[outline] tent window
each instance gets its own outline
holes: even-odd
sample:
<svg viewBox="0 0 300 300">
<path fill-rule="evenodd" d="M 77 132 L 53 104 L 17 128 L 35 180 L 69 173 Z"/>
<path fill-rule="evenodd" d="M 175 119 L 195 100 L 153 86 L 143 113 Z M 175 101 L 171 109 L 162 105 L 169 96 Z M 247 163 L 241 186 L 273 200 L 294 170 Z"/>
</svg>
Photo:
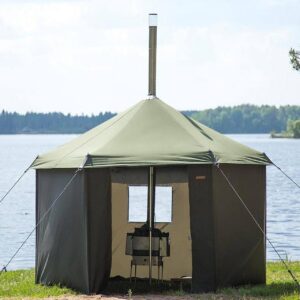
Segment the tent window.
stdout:
<svg viewBox="0 0 300 300">
<path fill-rule="evenodd" d="M 148 190 L 147 186 L 129 186 L 128 189 L 129 209 L 128 216 L 128 222 L 146 222 L 147 218 L 147 194 Z M 173 195 L 171 186 L 156 186 L 155 191 L 155 222 L 161 222 L 165 223 L 168 222 L 172 222 L 172 197 Z"/>
<path fill-rule="evenodd" d="M 147 186 L 129 186 L 129 191 L 128 196 L 129 202 L 129 206 L 128 221 L 131 222 L 146 222 L 147 218 Z"/>
</svg>

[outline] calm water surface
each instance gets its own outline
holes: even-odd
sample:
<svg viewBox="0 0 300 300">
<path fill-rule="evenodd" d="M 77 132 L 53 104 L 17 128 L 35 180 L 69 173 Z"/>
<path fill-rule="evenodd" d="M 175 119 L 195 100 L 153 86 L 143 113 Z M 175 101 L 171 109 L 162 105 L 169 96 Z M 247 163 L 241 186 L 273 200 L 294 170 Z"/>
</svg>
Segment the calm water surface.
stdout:
<svg viewBox="0 0 300 300">
<path fill-rule="evenodd" d="M 300 260 L 300 191 L 274 167 L 270 165 L 267 169 L 267 226 L 268 236 L 278 248 L 283 256 L 293 260 Z M 6 263 L 34 226 L 35 214 L 35 177 L 34 171 L 30 170 L 19 184 L 0 206 L 0 267 Z M 0 197 L 8 190 L 11 185 L 31 163 L 37 155 L 45 152 L 72 139 L 76 135 L 0 135 Z M 300 184 L 300 140 L 284 139 L 270 139 L 268 135 L 228 135 L 233 139 L 266 153 L 269 157 Z M 10 265 L 9 269 L 29 268 L 34 266 L 35 244 L 35 236 L 32 236 L 16 258 Z M 269 247 L 266 255 L 269 260 L 278 259 Z"/>
</svg>

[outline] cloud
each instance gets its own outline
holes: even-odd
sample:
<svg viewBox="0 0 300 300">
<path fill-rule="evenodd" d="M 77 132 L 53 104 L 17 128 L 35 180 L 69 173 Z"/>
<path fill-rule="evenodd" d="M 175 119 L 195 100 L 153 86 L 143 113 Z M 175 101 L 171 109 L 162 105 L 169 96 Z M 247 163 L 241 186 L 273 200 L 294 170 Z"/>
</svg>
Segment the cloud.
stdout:
<svg viewBox="0 0 300 300">
<path fill-rule="evenodd" d="M 258 104 L 269 103 L 285 104 L 289 101 L 297 102 L 299 95 L 295 88 L 299 79 L 296 73 L 292 71 L 289 63 L 287 46 L 293 35 L 289 30 L 265 30 L 237 29 L 225 24 L 207 28 L 188 28 L 175 33 L 177 41 L 171 41 L 163 55 L 171 54 L 172 59 L 166 59 L 161 63 L 164 67 L 163 76 L 163 93 L 169 96 L 170 92 L 167 89 L 170 72 L 173 84 L 176 88 L 171 90 L 171 98 L 177 99 L 177 106 L 183 108 L 187 103 L 193 108 L 237 104 L 243 102 L 249 102 Z M 185 100 L 180 104 L 180 98 Z M 176 69 L 181 71 L 176 73 Z"/>
<path fill-rule="evenodd" d="M 294 26 L 261 26 L 256 22 L 249 24 L 242 23 L 238 25 L 230 15 L 220 21 L 221 12 L 208 4 L 197 2 L 190 6 L 167 2 L 127 1 L 53 1 L 41 3 L 12 1 L 5 4 L 0 3 L 0 96 L 2 108 L 21 111 L 32 110 L 39 111 L 58 110 L 75 113 L 95 113 L 105 110 L 119 111 L 145 97 L 147 90 L 147 59 L 148 43 L 147 12 L 152 11 L 159 11 L 158 54 L 158 72 L 157 79 L 158 95 L 164 100 L 180 109 L 198 109 L 221 105 L 231 105 L 243 102 L 279 104 L 299 102 L 299 74 L 291 70 L 288 59 L 288 50 L 295 40 L 297 33 Z M 208 20 L 209 9 L 213 12 L 211 16 L 215 21 Z"/>
</svg>

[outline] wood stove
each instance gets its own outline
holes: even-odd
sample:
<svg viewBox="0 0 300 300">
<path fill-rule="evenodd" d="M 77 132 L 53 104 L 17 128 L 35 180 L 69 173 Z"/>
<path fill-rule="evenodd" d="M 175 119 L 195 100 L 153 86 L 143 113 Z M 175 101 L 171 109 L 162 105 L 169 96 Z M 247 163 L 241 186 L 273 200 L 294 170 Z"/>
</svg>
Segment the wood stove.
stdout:
<svg viewBox="0 0 300 300">
<path fill-rule="evenodd" d="M 156 228 L 152 228 L 151 247 L 151 259 L 150 256 L 150 241 L 149 237 L 150 231 L 148 224 L 146 222 L 142 227 L 136 228 L 133 233 L 127 233 L 126 242 L 126 246 L 125 255 L 132 255 L 130 278 L 132 277 L 132 267 L 135 266 L 135 279 L 136 277 L 136 271 L 137 265 L 144 266 L 149 265 L 158 267 L 158 278 L 159 280 L 163 278 L 163 257 L 167 257 L 170 256 L 170 246 L 169 233 L 162 231 Z M 160 268 L 162 268 L 162 272 L 160 274 Z"/>
</svg>

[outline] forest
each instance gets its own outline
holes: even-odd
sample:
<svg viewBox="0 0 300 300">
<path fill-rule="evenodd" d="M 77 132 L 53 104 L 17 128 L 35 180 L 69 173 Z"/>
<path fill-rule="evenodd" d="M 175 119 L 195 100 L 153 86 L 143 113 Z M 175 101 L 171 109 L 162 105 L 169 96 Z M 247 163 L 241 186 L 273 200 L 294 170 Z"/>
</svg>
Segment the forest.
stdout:
<svg viewBox="0 0 300 300">
<path fill-rule="evenodd" d="M 216 130 L 223 133 L 269 133 L 273 131 L 278 132 L 285 131 L 289 120 L 295 120 L 300 119 L 300 105 L 288 105 L 279 107 L 266 105 L 259 106 L 247 104 L 240 105 L 231 107 L 218 107 L 214 109 L 209 109 L 190 113 L 191 117 Z"/>
<path fill-rule="evenodd" d="M 114 116 L 116 114 L 109 112 L 100 113 L 96 115 L 89 116 L 85 115 L 72 115 L 55 112 L 51 113 L 39 113 L 29 112 L 25 114 L 21 114 L 14 112 L 9 112 L 2 110 L 0 117 L 0 134 L 19 134 L 23 133 L 26 134 L 30 133 L 34 134 L 41 133 L 51 134 L 58 133 L 68 134 L 73 133 L 82 133 L 104 122 Z"/>
<path fill-rule="evenodd" d="M 269 133 L 273 131 L 280 132 L 286 129 L 288 121 L 300 119 L 300 106 L 296 105 L 288 105 L 279 107 L 266 105 L 258 106 L 256 105 L 244 104 L 231 107 L 220 107 L 198 111 L 181 111 L 186 115 L 222 133 Z M 57 112 L 49 113 L 41 113 L 29 112 L 25 114 L 20 114 L 16 112 L 10 112 L 3 110 L 0 114 L 0 134 L 32 134 L 43 133 L 48 134 L 61 133 L 65 134 L 74 133 L 82 133 L 109 119 L 115 115 L 115 113 L 109 112 L 102 112 L 97 115 L 77 115 L 65 114 Z"/>
</svg>

